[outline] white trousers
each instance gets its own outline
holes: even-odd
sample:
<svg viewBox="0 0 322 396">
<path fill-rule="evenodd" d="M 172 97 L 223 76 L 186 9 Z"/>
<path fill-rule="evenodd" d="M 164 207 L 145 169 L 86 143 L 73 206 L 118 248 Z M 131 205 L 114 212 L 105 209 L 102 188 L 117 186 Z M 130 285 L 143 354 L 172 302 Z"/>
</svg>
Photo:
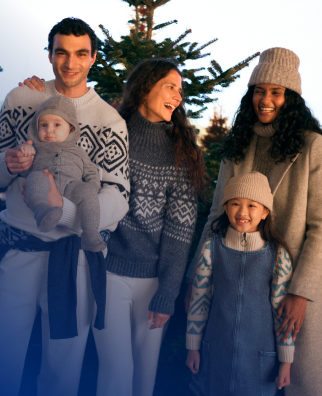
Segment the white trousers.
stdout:
<svg viewBox="0 0 322 396">
<path fill-rule="evenodd" d="M 155 380 L 163 329 L 160 328 L 149 330 L 150 324 L 147 323 L 148 317 L 148 307 L 151 300 L 158 287 L 158 278 L 133 278 L 120 276 L 107 272 L 107 301 L 105 319 L 105 329 L 99 330 L 93 328 L 93 332 L 99 359 L 99 368 L 97 390 L 97 396 L 152 396 Z"/>
<path fill-rule="evenodd" d="M 41 308 L 42 336 L 42 358 L 41 369 L 37 384 L 38 396 L 77 396 L 83 359 L 89 328 L 93 314 L 94 301 L 90 284 L 89 268 L 83 251 L 80 250 L 77 274 L 77 320 L 78 336 L 73 338 L 60 340 L 51 340 L 49 334 L 49 327 L 47 297 L 48 252 L 40 252 L 32 253 L 10 250 L 0 263 L 0 395 L 7 396 L 14 396 L 18 395 L 28 344 L 37 312 Z"/>
</svg>

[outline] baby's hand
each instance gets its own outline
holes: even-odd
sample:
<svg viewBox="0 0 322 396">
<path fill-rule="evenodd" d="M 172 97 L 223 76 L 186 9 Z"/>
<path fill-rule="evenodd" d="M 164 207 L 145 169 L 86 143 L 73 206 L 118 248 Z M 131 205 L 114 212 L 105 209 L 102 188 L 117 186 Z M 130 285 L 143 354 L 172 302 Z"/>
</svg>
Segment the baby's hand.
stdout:
<svg viewBox="0 0 322 396">
<path fill-rule="evenodd" d="M 275 383 L 278 388 L 278 389 L 282 389 L 282 387 L 290 385 L 290 373 L 291 363 L 281 363 L 280 365 L 278 377 L 276 377 L 275 382 Z"/>
<path fill-rule="evenodd" d="M 186 362 L 186 364 L 189 368 L 193 374 L 195 374 L 199 371 L 200 359 L 200 355 L 199 350 L 189 350 Z"/>
<path fill-rule="evenodd" d="M 27 157 L 28 156 L 34 156 L 36 152 L 33 146 L 28 144 L 29 145 L 25 144 L 20 146 L 19 151 L 21 151 L 23 155 Z"/>
</svg>

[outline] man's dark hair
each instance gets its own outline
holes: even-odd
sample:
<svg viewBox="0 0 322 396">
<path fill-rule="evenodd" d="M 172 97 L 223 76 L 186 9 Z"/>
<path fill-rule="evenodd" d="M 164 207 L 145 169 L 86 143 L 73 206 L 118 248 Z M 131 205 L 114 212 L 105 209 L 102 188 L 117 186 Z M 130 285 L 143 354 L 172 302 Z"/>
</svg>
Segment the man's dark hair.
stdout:
<svg viewBox="0 0 322 396">
<path fill-rule="evenodd" d="M 53 42 L 55 34 L 68 35 L 73 35 L 77 37 L 85 35 L 88 35 L 91 41 L 91 56 L 93 57 L 95 52 L 97 49 L 97 40 L 96 36 L 94 32 L 88 24 L 82 20 L 77 18 L 69 17 L 71 18 L 65 18 L 61 21 L 55 25 L 53 27 L 50 32 L 48 36 L 48 48 L 50 55 L 52 55 L 53 47 Z"/>
</svg>

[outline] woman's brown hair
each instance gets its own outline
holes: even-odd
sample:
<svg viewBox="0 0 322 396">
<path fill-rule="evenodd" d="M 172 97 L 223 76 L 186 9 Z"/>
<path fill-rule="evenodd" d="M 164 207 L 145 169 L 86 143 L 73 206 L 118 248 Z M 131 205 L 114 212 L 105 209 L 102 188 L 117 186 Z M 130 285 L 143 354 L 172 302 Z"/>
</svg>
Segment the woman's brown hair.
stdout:
<svg viewBox="0 0 322 396">
<path fill-rule="evenodd" d="M 207 184 L 206 179 L 206 169 L 202 151 L 196 142 L 196 135 L 195 128 L 190 124 L 182 101 L 178 107 L 173 111 L 171 120 L 173 125 L 171 134 L 174 142 L 175 162 L 177 168 L 180 173 L 180 168 L 187 168 L 189 179 L 199 195 L 204 196 Z M 121 116 L 128 122 L 133 114 L 145 100 L 147 96 L 153 87 L 158 81 L 167 76 L 170 71 L 174 70 L 181 74 L 177 66 L 171 61 L 164 59 L 150 59 L 138 64 L 131 72 L 128 76 L 123 95 L 123 101 L 118 110 Z"/>
</svg>

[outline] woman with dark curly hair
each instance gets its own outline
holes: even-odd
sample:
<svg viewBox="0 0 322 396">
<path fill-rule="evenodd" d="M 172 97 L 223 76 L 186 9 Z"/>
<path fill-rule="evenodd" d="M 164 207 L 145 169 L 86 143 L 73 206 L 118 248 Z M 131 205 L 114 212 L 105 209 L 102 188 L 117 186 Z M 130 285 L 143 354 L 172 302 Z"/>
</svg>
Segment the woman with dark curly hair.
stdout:
<svg viewBox="0 0 322 396">
<path fill-rule="evenodd" d="M 129 136 L 130 174 L 131 191 L 129 201 L 130 210 L 110 237 L 106 261 L 107 271 L 107 291 L 105 321 L 105 329 L 99 331 L 93 330 L 99 358 L 99 367 L 97 396 L 152 396 L 164 324 L 174 312 L 174 304 L 180 288 L 195 224 L 197 209 L 197 194 L 203 191 L 205 184 L 205 167 L 201 150 L 197 145 L 195 131 L 188 121 L 182 100 L 181 74 L 176 65 L 168 60 L 146 60 L 134 68 L 128 77 L 119 113 L 127 122 Z"/>
<path fill-rule="evenodd" d="M 291 371 L 291 385 L 285 389 L 286 395 L 297 396 L 307 395 L 317 396 L 322 394 L 322 363 L 321 359 L 322 343 L 320 332 L 322 325 L 322 245 L 321 241 L 322 229 L 322 132 L 319 123 L 312 115 L 301 95 L 301 79 L 298 71 L 299 59 L 292 51 L 281 48 L 273 48 L 262 52 L 259 63 L 255 68 L 248 84 L 248 90 L 242 99 L 234 120 L 232 128 L 222 148 L 223 161 L 220 170 L 216 189 L 210 214 L 194 259 L 187 277 L 191 283 L 201 247 L 209 234 L 211 223 L 220 215 L 221 209 L 220 204 L 224 189 L 231 177 L 252 171 L 258 171 L 267 176 L 274 197 L 273 214 L 276 219 L 275 228 L 287 243 L 294 259 L 295 272 L 288 289 L 288 295 L 278 307 L 278 314 L 281 323 L 278 334 L 287 326 L 283 342 L 289 342 L 288 336 L 294 326 L 293 336 L 297 336 L 296 352 Z"/>
</svg>

